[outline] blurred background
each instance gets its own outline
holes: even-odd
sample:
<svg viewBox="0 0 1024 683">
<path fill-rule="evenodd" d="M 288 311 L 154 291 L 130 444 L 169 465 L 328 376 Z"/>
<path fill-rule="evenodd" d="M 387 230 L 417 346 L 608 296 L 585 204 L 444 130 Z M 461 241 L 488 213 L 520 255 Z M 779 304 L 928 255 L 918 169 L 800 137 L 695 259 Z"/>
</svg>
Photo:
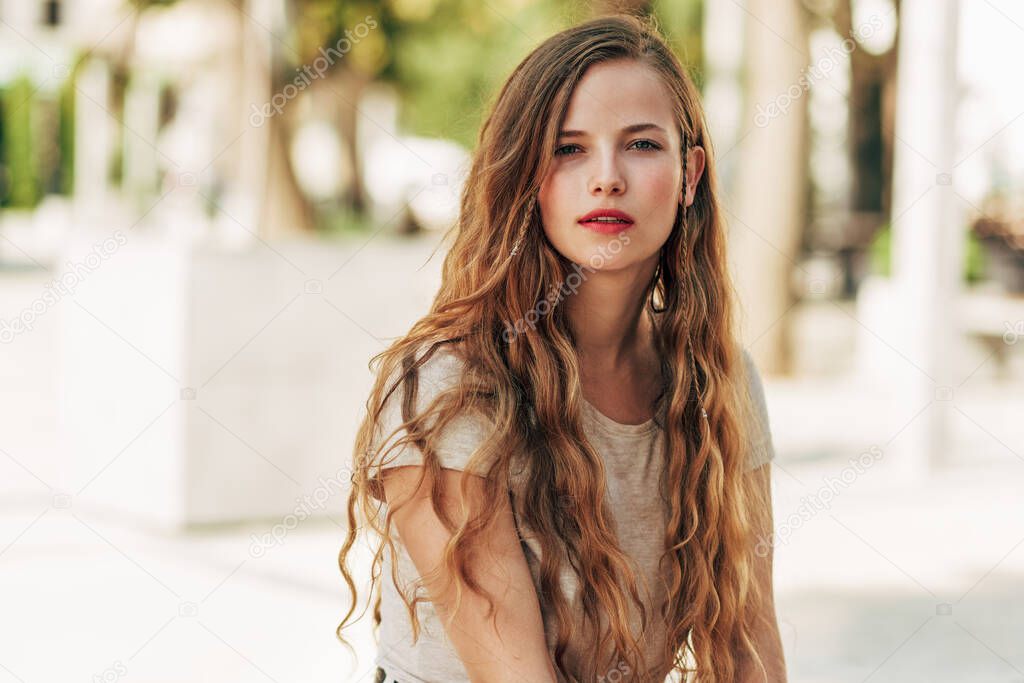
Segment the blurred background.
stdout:
<svg viewBox="0 0 1024 683">
<path fill-rule="evenodd" d="M 618 7 L 653 14 L 702 89 L 720 173 L 744 338 L 764 377 L 777 459 L 774 464 L 776 601 L 791 681 L 1024 681 L 1024 91 L 1024 6 L 1012 0 L 677 0 L 617 3 L 552 0 L 393 0 L 374 2 L 303 0 L 0 0 L 0 597 L 0 681 L 371 681 L 374 651 L 367 614 L 350 633 L 360 657 L 352 661 L 333 633 L 348 605 L 336 559 L 347 525 L 344 508 L 351 445 L 371 383 L 366 362 L 426 310 L 439 283 L 443 231 L 454 221 L 469 156 L 489 100 L 525 53 L 558 29 Z"/>
</svg>

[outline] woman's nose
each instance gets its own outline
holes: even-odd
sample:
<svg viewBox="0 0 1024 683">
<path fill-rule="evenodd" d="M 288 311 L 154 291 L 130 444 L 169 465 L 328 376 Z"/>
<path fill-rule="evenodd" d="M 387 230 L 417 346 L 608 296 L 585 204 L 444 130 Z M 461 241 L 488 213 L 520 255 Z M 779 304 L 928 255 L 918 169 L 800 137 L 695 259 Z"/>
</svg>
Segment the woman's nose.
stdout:
<svg viewBox="0 0 1024 683">
<path fill-rule="evenodd" d="M 614 152 L 609 152 L 600 159 L 598 167 L 589 181 L 589 191 L 593 194 L 621 194 L 625 191 L 626 185 Z"/>
</svg>

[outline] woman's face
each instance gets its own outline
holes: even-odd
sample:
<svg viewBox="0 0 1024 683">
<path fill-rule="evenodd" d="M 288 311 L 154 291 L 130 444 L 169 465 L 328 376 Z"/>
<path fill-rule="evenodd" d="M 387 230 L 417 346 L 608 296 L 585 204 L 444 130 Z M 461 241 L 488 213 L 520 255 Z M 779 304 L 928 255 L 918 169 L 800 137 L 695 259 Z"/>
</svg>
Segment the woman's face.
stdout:
<svg viewBox="0 0 1024 683">
<path fill-rule="evenodd" d="M 634 60 L 614 60 L 590 66 L 574 91 L 553 155 L 551 168 L 541 183 L 538 198 L 545 234 L 559 253 L 573 262 L 605 271 L 655 263 L 658 251 L 670 235 L 679 205 L 692 203 L 693 189 L 703 167 L 703 151 L 696 147 L 687 160 L 692 189 L 684 197 L 680 151 L 681 143 L 669 93 L 654 70 Z M 580 222 L 586 215 L 600 209 L 613 209 L 627 213 L 633 223 Z"/>
</svg>

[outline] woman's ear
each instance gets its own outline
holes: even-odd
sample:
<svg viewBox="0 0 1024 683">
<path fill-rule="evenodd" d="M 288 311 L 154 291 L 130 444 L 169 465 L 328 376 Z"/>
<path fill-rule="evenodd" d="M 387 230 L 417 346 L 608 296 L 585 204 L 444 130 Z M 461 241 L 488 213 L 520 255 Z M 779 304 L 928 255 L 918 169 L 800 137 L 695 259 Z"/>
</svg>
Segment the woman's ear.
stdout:
<svg viewBox="0 0 1024 683">
<path fill-rule="evenodd" d="M 693 203 L 693 198 L 689 191 L 692 186 L 694 194 L 705 167 L 705 154 L 702 147 L 695 145 L 690 148 L 687 153 L 686 175 L 683 179 L 683 188 L 680 194 L 680 204 L 685 208 Z"/>
</svg>

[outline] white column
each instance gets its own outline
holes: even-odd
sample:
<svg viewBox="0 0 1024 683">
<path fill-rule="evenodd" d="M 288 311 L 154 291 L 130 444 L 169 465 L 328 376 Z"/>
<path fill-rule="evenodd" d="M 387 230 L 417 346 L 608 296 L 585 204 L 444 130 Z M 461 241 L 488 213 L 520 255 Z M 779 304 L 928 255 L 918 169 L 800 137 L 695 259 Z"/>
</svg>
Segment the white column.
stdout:
<svg viewBox="0 0 1024 683">
<path fill-rule="evenodd" d="M 805 222 L 807 92 L 799 85 L 810 60 L 805 8 L 796 0 L 750 0 L 746 5 L 743 45 L 746 81 L 741 143 L 732 151 L 721 150 L 721 154 L 729 154 L 736 163 L 734 194 L 725 198 L 725 219 L 729 227 L 729 251 L 730 265 L 740 304 L 737 315 L 741 337 L 752 353 L 761 371 L 769 375 L 783 371 L 788 343 L 788 311 L 794 299 L 789 283 Z"/>
<path fill-rule="evenodd" d="M 929 406 L 902 431 L 892 447 L 891 465 L 910 476 L 925 476 L 944 459 L 949 444 L 948 429 L 955 390 L 951 359 L 955 330 L 952 304 L 962 279 L 963 220 L 953 193 L 957 87 L 956 48 L 959 3 L 955 0 L 904 0 L 901 6 L 893 204 L 892 273 L 902 323 L 896 349 L 904 355 L 906 373 L 894 378 L 893 387 L 898 396 L 893 408 L 909 419 L 925 406 Z"/>
</svg>

